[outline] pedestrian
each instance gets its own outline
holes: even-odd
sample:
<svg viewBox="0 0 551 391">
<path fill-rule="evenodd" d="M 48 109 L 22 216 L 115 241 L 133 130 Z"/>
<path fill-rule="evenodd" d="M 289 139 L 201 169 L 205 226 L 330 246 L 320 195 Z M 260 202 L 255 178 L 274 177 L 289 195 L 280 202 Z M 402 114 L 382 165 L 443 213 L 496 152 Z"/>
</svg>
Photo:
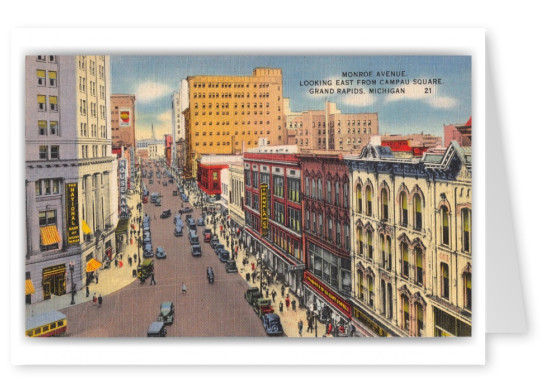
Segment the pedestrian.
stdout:
<svg viewBox="0 0 551 391">
<path fill-rule="evenodd" d="M 266 295 L 266 298 L 270 297 L 269 296 L 269 290 L 270 289 L 266 288 L 266 293 L 265 291 Z"/>
<path fill-rule="evenodd" d="M 275 304 L 275 300 L 276 294 L 275 290 L 272 290 L 271 294 L 272 298 L 272 300 Z"/>
<path fill-rule="evenodd" d="M 283 312 L 283 303 L 284 302 L 280 301 L 279 306 L 279 310 L 282 314 Z"/>
<path fill-rule="evenodd" d="M 251 262 L 251 266 L 253 273 L 255 269 L 255 263 L 253 262 Z"/>
<path fill-rule="evenodd" d="M 355 327 L 352 323 L 350 326 L 350 337 L 354 337 L 355 335 L 356 328 Z"/>
<path fill-rule="evenodd" d="M 156 285 L 156 282 L 154 278 L 154 274 L 152 272 L 151 276 L 150 285 Z"/>
<path fill-rule="evenodd" d="M 89 287 L 90 286 L 86 285 L 86 297 L 89 297 Z"/>
<path fill-rule="evenodd" d="M 282 283 L 281 292 L 281 296 L 284 297 L 285 295 L 285 287 Z"/>
<path fill-rule="evenodd" d="M 296 301 L 294 298 L 291 302 L 292 307 L 293 311 L 296 311 Z"/>
<path fill-rule="evenodd" d="M 129 257 L 129 265 L 131 268 L 132 264 L 132 259 L 133 258 Z"/>
<path fill-rule="evenodd" d="M 301 318 L 298 323 L 298 329 L 300 337 L 302 337 L 303 322 Z"/>
<path fill-rule="evenodd" d="M 254 272 L 253 271 L 252 276 L 251 274 L 253 285 L 255 283 L 256 273 Z"/>
<path fill-rule="evenodd" d="M 98 284 L 99 276 L 99 274 L 97 270 L 95 273 L 95 280 L 96 284 Z"/>
<path fill-rule="evenodd" d="M 331 322 L 330 321 L 327 323 L 326 334 L 326 335 L 330 335 L 332 334 L 333 326 Z"/>
<path fill-rule="evenodd" d="M 289 310 L 290 300 L 289 295 L 287 295 L 285 299 L 285 304 L 287 308 L 287 310 Z"/>
<path fill-rule="evenodd" d="M 103 299 L 101 295 L 102 294 L 99 294 L 98 301 L 98 305 L 101 306 L 103 301 Z"/>
<path fill-rule="evenodd" d="M 133 257 L 134 258 L 134 262 L 136 262 L 137 258 L 137 254 L 135 253 Z"/>
<path fill-rule="evenodd" d="M 93 298 L 93 304 L 96 305 L 97 301 L 97 297 L 95 292 L 94 291 Z"/>
<path fill-rule="evenodd" d="M 308 319 L 308 325 L 307 332 L 313 332 L 313 318 L 311 317 L 309 318 Z"/>
</svg>

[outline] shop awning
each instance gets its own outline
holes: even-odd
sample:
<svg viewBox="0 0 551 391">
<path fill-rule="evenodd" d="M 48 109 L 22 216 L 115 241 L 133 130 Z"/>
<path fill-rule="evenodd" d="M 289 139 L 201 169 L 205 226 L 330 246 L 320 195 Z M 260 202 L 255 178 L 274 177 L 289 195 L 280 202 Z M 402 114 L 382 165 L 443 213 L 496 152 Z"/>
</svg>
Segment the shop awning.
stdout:
<svg viewBox="0 0 551 391">
<path fill-rule="evenodd" d="M 58 231 L 56 226 L 54 225 L 50 225 L 48 226 L 44 226 L 40 227 L 41 238 L 42 242 L 41 244 L 45 246 L 52 245 L 52 244 L 61 242 L 61 239 Z"/>
<path fill-rule="evenodd" d="M 128 227 L 129 219 L 119 219 L 115 232 L 117 234 L 122 234 L 126 233 Z"/>
<path fill-rule="evenodd" d="M 25 295 L 35 294 L 35 289 L 33 284 L 31 280 L 29 279 L 28 278 L 25 282 Z"/>
<path fill-rule="evenodd" d="M 100 262 L 93 258 L 88 261 L 86 267 L 86 272 L 93 272 L 100 268 L 102 265 Z"/>
<path fill-rule="evenodd" d="M 82 229 L 85 235 L 86 234 L 90 234 L 91 232 L 91 231 L 88 225 L 87 224 L 84 220 L 80 221 L 82 222 Z"/>
</svg>

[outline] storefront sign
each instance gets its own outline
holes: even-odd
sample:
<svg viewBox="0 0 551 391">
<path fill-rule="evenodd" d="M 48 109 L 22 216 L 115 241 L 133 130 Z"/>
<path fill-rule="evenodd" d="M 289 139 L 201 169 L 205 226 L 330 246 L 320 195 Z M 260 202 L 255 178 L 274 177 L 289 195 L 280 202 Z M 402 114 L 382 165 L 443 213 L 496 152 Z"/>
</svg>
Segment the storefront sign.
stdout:
<svg viewBox="0 0 551 391">
<path fill-rule="evenodd" d="M 261 225 L 261 236 L 267 236 L 269 231 L 268 214 L 268 183 L 260 183 L 260 203 Z"/>
<path fill-rule="evenodd" d="M 121 159 L 119 162 L 119 180 L 120 194 L 123 195 L 126 193 L 127 182 L 126 173 L 126 159 Z"/>
<path fill-rule="evenodd" d="M 131 185 L 133 185 L 135 181 L 135 163 L 134 148 L 132 147 L 129 148 L 130 162 L 130 179 Z"/>
<path fill-rule="evenodd" d="M 351 316 L 351 306 L 323 284 L 308 272 L 304 272 L 304 281 L 310 286 L 318 291 L 323 297 L 334 305 L 334 306 L 342 311 L 349 317 Z"/>
<path fill-rule="evenodd" d="M 128 108 L 121 108 L 119 111 L 119 126 L 122 127 L 129 127 L 131 124 L 131 110 Z"/>
<path fill-rule="evenodd" d="M 67 222 L 67 244 L 78 244 L 80 241 L 79 214 L 78 213 L 78 183 L 67 183 L 65 188 L 66 200 L 66 206 L 67 210 L 66 214 Z"/>
<path fill-rule="evenodd" d="M 353 314 L 356 319 L 357 319 L 371 330 L 378 335 L 382 337 L 387 337 L 388 333 L 382 328 L 378 325 L 366 314 L 359 308 L 355 306 L 353 308 Z"/>
</svg>

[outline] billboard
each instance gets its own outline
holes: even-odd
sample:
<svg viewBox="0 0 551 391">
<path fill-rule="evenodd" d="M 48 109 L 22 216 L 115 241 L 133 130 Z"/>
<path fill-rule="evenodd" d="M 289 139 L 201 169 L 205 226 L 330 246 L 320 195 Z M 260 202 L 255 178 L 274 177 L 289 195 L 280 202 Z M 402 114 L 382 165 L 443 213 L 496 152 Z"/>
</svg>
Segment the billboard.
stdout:
<svg viewBox="0 0 551 391">
<path fill-rule="evenodd" d="M 261 226 L 261 236 L 267 236 L 269 231 L 268 214 L 268 183 L 260 183 L 260 204 Z"/>
<path fill-rule="evenodd" d="M 78 183 L 67 183 L 65 191 L 66 197 L 66 206 L 67 210 L 66 214 L 67 222 L 67 244 L 78 244 L 80 241 L 79 216 L 78 215 Z"/>
<path fill-rule="evenodd" d="M 119 111 L 119 126 L 122 127 L 127 127 L 131 126 L 131 109 L 129 108 L 121 108 Z"/>
</svg>

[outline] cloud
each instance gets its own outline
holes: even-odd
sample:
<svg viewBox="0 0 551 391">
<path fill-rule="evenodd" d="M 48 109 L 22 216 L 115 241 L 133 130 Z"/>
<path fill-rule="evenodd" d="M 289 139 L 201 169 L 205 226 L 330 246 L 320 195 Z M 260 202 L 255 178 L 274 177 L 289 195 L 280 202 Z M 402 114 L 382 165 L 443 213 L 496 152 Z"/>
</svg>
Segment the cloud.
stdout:
<svg viewBox="0 0 551 391">
<path fill-rule="evenodd" d="M 162 139 L 164 134 L 172 134 L 172 110 L 168 110 L 156 115 L 137 113 L 136 122 L 136 133 L 138 139 L 148 139 L 152 138 L 151 125 L 154 125 L 155 134 L 157 139 Z"/>
<path fill-rule="evenodd" d="M 345 105 L 362 107 L 372 105 L 377 101 L 376 96 L 368 93 L 358 94 L 343 95 L 341 101 Z"/>
<path fill-rule="evenodd" d="M 171 93 L 172 89 L 168 85 L 159 83 L 151 82 L 146 82 L 140 84 L 137 89 L 136 94 L 136 98 L 138 102 L 144 103 L 148 103 L 167 95 Z"/>
<path fill-rule="evenodd" d="M 426 103 L 435 108 L 448 109 L 455 107 L 458 103 L 458 99 L 440 94 L 438 85 L 427 85 L 411 84 L 411 81 L 409 85 L 397 86 L 405 88 L 405 94 L 388 94 L 384 101 L 386 103 L 405 100 L 419 100 Z"/>
</svg>

